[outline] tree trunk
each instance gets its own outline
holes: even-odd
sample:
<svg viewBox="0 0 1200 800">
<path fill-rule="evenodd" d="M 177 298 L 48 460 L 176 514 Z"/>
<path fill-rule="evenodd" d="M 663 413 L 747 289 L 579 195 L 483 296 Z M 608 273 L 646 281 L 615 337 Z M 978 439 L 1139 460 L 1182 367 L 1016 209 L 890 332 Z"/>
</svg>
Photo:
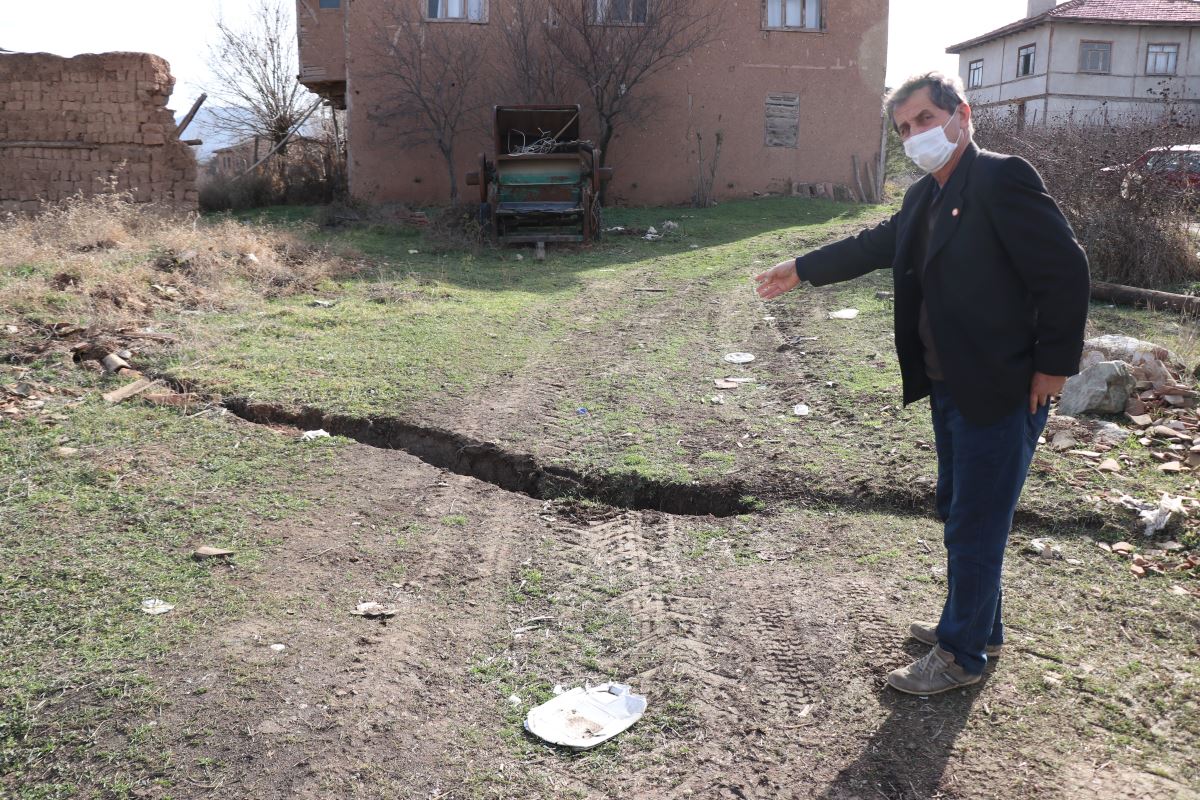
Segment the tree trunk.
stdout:
<svg viewBox="0 0 1200 800">
<path fill-rule="evenodd" d="M 606 122 L 601 122 L 601 136 L 599 137 L 598 148 L 600 152 L 599 166 L 603 168 L 607 166 L 609 153 L 608 147 L 612 140 L 614 132 L 612 125 Z M 597 189 L 597 200 L 602 207 L 607 206 L 607 194 L 610 183 L 602 183 Z"/>
<path fill-rule="evenodd" d="M 1141 288 L 1094 281 L 1091 285 L 1091 295 L 1093 299 L 1134 306 L 1142 306 L 1152 309 L 1164 309 L 1191 314 L 1200 313 L 1200 297 L 1176 294 Z"/>
<path fill-rule="evenodd" d="M 451 206 L 457 206 L 459 202 L 459 190 L 452 147 L 442 148 L 442 152 L 447 164 L 448 174 L 450 185 L 450 202 Z"/>
</svg>

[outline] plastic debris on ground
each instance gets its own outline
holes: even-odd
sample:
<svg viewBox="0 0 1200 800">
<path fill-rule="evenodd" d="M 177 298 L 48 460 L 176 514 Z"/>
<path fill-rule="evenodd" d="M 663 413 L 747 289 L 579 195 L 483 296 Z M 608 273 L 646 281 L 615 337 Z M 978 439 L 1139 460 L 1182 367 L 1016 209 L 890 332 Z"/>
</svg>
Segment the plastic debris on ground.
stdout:
<svg viewBox="0 0 1200 800">
<path fill-rule="evenodd" d="M 828 318 L 835 320 L 854 320 L 859 314 L 858 309 L 849 308 L 829 313 Z"/>
<path fill-rule="evenodd" d="M 355 610 L 348 612 L 352 615 L 373 618 L 393 616 L 399 612 L 399 608 L 393 605 L 387 605 L 376 602 L 364 602 L 357 605 Z"/>
<path fill-rule="evenodd" d="M 797 404 L 793 409 L 793 415 L 804 417 L 811 415 L 811 409 L 805 404 Z"/>
<path fill-rule="evenodd" d="M 175 606 L 157 598 L 150 598 L 142 601 L 141 606 L 141 610 L 145 613 L 151 615 L 160 615 L 172 611 Z"/>
<path fill-rule="evenodd" d="M 605 683 L 592 687 L 579 687 L 562 693 L 550 700 L 530 710 L 525 722 L 525 729 L 549 743 L 579 750 L 592 748 L 625 731 L 642 717 L 647 705 L 646 698 L 632 693 L 629 686 L 617 683 Z"/>
<path fill-rule="evenodd" d="M 1174 515 L 1189 516 L 1189 510 L 1185 503 L 1185 498 L 1163 493 L 1159 501 L 1155 503 L 1140 500 L 1125 494 L 1115 495 L 1108 498 L 1112 503 L 1137 512 L 1140 520 L 1145 525 L 1144 536 L 1151 536 L 1165 529 Z"/>
<path fill-rule="evenodd" d="M 317 429 L 319 430 L 307 431 L 301 435 L 301 441 L 306 442 L 313 441 L 322 438 L 329 438 L 330 434 L 322 429 Z"/>
<path fill-rule="evenodd" d="M 744 364 L 752 362 L 757 358 L 753 354 L 741 352 L 732 352 L 724 356 L 724 360 L 727 362 L 737 364 Z"/>
</svg>

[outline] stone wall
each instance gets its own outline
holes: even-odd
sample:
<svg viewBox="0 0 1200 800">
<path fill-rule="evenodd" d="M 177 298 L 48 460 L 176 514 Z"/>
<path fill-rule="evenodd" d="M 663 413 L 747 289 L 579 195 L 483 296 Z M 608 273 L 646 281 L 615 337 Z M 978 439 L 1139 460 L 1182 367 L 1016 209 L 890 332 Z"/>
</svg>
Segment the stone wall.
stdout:
<svg viewBox="0 0 1200 800">
<path fill-rule="evenodd" d="M 197 207 L 196 162 L 192 151 L 175 137 L 173 112 L 165 106 L 175 84 L 166 60 L 144 53 L 109 53 L 65 58 L 48 54 L 0 54 L 0 211 L 36 212 L 43 202 L 61 201 L 77 193 L 92 194 L 114 191 L 127 193 L 140 202 L 157 202 L 189 210 Z"/>
</svg>

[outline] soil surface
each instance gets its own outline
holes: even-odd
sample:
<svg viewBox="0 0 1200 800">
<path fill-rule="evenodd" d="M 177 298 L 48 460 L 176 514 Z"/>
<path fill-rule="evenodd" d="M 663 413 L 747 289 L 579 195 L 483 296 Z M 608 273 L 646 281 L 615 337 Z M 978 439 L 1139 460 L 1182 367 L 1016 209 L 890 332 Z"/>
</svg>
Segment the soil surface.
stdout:
<svg viewBox="0 0 1200 800">
<path fill-rule="evenodd" d="M 1104 675 L 1159 647 L 1129 633 L 1101 586 L 1082 596 L 1070 568 L 1012 554 L 1009 567 L 1011 641 L 983 684 L 935 699 L 900 696 L 884 687 L 885 673 L 920 656 L 924 648 L 904 636 L 908 621 L 935 614 L 941 600 L 937 525 L 926 519 L 795 509 L 722 520 L 536 499 L 428 466 L 405 454 L 355 444 L 341 449 L 333 473 L 299 489 L 316 504 L 304 520 L 275 523 L 279 545 L 256 572 L 231 571 L 248 609 L 239 621 L 201 629 L 156 680 L 172 688 L 152 722 L 156 744 L 172 752 L 169 793 L 142 796 L 294 798 L 347 797 L 913 798 L 1200 797 L 1178 773 L 1150 774 L 1133 753 L 1114 760 L 1095 697 L 1047 674 Z M 523 715 L 555 686 L 611 679 L 625 681 L 649 698 L 649 713 L 632 730 L 581 755 L 544 745 L 521 729 Z M 1194 738 L 1181 725 L 1150 760 L 1195 766 Z M 395 604 L 399 613 L 383 621 L 349 615 L 361 600 Z M 1196 635 L 1200 618 L 1183 608 L 1174 622 Z M 1082 650 L 1061 647 L 1064 625 Z M 1187 655 L 1158 657 L 1180 670 Z M 1104 570 L 1097 551 L 1086 567 Z"/>
</svg>

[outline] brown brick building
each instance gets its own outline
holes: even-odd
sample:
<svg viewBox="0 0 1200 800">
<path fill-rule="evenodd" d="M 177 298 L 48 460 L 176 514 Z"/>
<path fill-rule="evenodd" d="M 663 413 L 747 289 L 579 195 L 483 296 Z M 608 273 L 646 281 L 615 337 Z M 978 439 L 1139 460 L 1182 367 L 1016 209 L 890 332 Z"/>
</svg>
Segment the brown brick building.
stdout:
<svg viewBox="0 0 1200 800">
<path fill-rule="evenodd" d="M 725 5 L 722 29 L 714 42 L 669 66 L 641 88 L 655 97 L 653 114 L 620 129 L 608 149 L 608 163 L 617 169 L 610 196 L 616 200 L 637 205 L 686 203 L 694 196 L 701 171 L 697 136 L 702 137 L 708 158 L 717 132 L 724 141 L 711 192 L 718 200 L 767 192 L 790 192 L 808 185 L 848 187 L 854 195 L 866 181 L 867 165 L 877 166 L 882 146 L 880 110 L 886 64 L 888 0 L 745 0 Z M 411 3 L 427 25 L 481 40 L 486 55 L 477 80 L 490 81 L 502 59 L 509 59 L 501 27 L 511 23 L 512 0 L 297 0 L 300 80 L 312 90 L 346 106 L 350 192 L 357 199 L 369 202 L 443 203 L 450 192 L 443 158 L 432 146 L 403 147 L 389 117 L 378 47 L 372 46 L 389 5 Z M 505 95 L 497 88 L 485 87 L 476 130 L 462 136 L 454 151 L 459 178 L 477 166 L 478 153 L 490 149 L 486 107 L 520 101 Z M 596 4 L 598 14 L 620 7 L 632 19 L 645 12 L 646 0 L 580 0 Z M 588 98 L 581 92 L 555 101 L 584 105 L 583 136 L 593 137 L 599 125 L 587 116 Z M 726 0 L 695 0 L 699 4 Z"/>
</svg>

